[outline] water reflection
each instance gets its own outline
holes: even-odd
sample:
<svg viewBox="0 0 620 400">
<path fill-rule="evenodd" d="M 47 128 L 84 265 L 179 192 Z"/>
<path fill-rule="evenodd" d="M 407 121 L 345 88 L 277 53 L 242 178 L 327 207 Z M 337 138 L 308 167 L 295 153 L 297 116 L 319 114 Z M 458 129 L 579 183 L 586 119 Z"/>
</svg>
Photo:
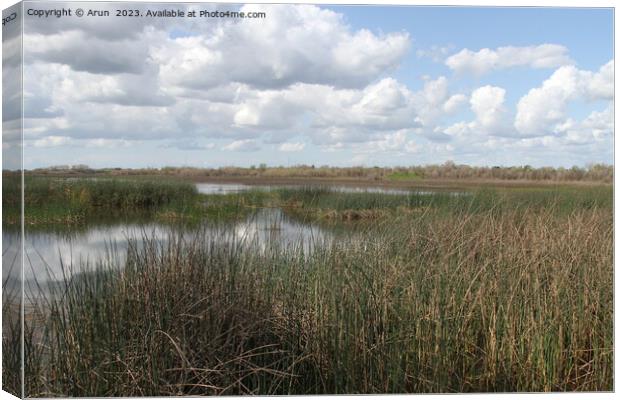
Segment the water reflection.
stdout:
<svg viewBox="0 0 620 400">
<path fill-rule="evenodd" d="M 138 246 L 143 237 L 163 243 L 172 235 L 182 234 L 187 240 L 205 240 L 216 243 L 252 246 L 257 249 L 264 250 L 273 246 L 300 246 L 306 253 L 311 252 L 316 243 L 332 240 L 337 228 L 330 228 L 289 218 L 279 208 L 265 208 L 258 210 L 242 221 L 216 223 L 207 221 L 198 226 L 192 227 L 154 223 L 150 221 L 122 221 L 102 223 L 98 221 L 92 221 L 89 225 L 68 230 L 58 226 L 45 230 L 27 230 L 25 243 L 24 276 L 26 282 L 33 282 L 36 278 L 39 282 L 60 280 L 64 278 L 63 274 L 70 270 L 74 273 L 80 272 L 78 267 L 86 265 L 92 268 L 97 261 L 106 260 L 122 265 L 131 239 L 137 239 Z M 201 183 L 196 186 L 201 193 L 214 194 L 223 194 L 236 193 L 253 188 L 268 190 L 290 186 L 254 186 L 238 184 L 213 184 Z M 332 186 L 330 190 L 352 193 L 368 192 L 394 194 L 409 194 L 413 191 L 402 189 L 371 187 Z M 18 231 L 3 230 L 3 259 L 16 258 L 12 252 L 19 240 Z M 2 277 L 6 280 L 9 269 L 4 268 Z"/>
<path fill-rule="evenodd" d="M 331 233 L 315 224 L 309 223 L 302 223 L 287 217 L 279 208 L 266 208 L 260 210 L 250 218 L 236 225 L 234 229 L 236 237 L 247 243 L 254 240 L 263 250 L 271 245 L 279 245 L 286 247 L 293 245 L 301 245 L 306 252 L 311 251 L 313 246 L 333 237 Z"/>
<path fill-rule="evenodd" d="M 252 185 L 229 183 L 197 183 L 196 187 L 199 193 L 211 195 L 218 194 L 233 194 L 251 190 L 255 190 L 268 191 L 286 188 L 293 189 L 303 187 L 299 185 Z M 333 185 L 325 186 L 315 185 L 315 186 L 328 189 L 335 192 L 346 193 L 376 193 L 396 195 L 408 195 L 412 194 L 425 195 L 431 195 L 437 193 L 437 191 L 428 190 L 410 189 L 394 188 L 375 186 L 362 186 Z M 468 194 L 468 192 L 458 191 L 441 191 L 441 193 L 446 193 L 456 196 Z"/>
<path fill-rule="evenodd" d="M 21 242 L 19 232 L 14 232 L 13 234 L 7 235 L 3 232 L 2 251 L 2 277 L 3 301 L 15 302 L 18 297 L 19 297 L 21 289 L 21 269 L 22 265 L 21 252 Z"/>
<path fill-rule="evenodd" d="M 136 239 L 139 246 L 143 237 L 163 243 L 173 235 L 183 234 L 185 240 L 203 240 L 217 243 L 250 246 L 264 250 L 272 246 L 301 246 L 305 252 L 311 252 L 314 246 L 332 238 L 332 233 L 312 223 L 302 223 L 286 216 L 280 209 L 274 208 L 261 209 L 242 221 L 225 223 L 211 223 L 207 221 L 198 227 L 188 227 L 148 223 L 133 223 L 121 222 L 111 225 L 93 225 L 79 232 L 68 232 L 39 231 L 27 232 L 25 244 L 25 281 L 30 282 L 41 282 L 59 280 L 64 278 L 63 274 L 80 272 L 79 267 L 88 265 L 92 268 L 98 260 L 107 260 L 122 265 L 131 239 Z M 18 233 L 4 230 L 3 235 L 3 242 L 7 247 L 18 238 Z"/>
<path fill-rule="evenodd" d="M 248 190 L 254 188 L 267 188 L 267 186 L 254 186 L 239 184 L 231 184 L 201 183 L 197 183 L 196 186 L 199 193 L 212 195 L 213 194 L 233 194 Z"/>
</svg>

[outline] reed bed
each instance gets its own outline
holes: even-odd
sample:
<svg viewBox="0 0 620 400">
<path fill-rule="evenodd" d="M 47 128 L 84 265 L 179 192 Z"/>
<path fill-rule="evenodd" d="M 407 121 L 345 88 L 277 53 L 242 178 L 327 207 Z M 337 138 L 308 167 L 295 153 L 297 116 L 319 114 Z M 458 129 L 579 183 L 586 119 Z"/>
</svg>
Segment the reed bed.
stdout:
<svg viewBox="0 0 620 400">
<path fill-rule="evenodd" d="M 111 256 L 91 265 L 91 272 L 71 275 L 37 307 L 48 317 L 41 326 L 25 321 L 32 340 L 26 341 L 27 374 L 27 396 L 100 396 L 290 394 L 612 391 L 613 385 L 613 220 L 608 194 L 576 194 L 561 191 L 542 201 L 537 200 L 538 193 L 500 195 L 492 192 L 481 193 L 475 202 L 452 196 L 445 200 L 450 207 L 434 206 L 419 214 L 398 213 L 328 242 L 316 243 L 311 252 L 299 244 L 265 246 L 219 240 L 229 234 L 223 227 L 221 235 L 170 236 L 165 242 L 146 237 L 132 239 L 125 264 L 120 264 Z M 374 196 L 359 198 L 350 194 L 338 194 L 348 200 L 328 199 L 332 194 L 307 192 L 287 199 L 336 208 L 367 207 L 375 202 Z"/>
<path fill-rule="evenodd" d="M 423 212 L 430 209 L 452 215 L 467 213 L 493 212 L 497 213 L 518 210 L 525 213 L 532 212 L 549 211 L 553 213 L 567 215 L 575 210 L 592 209 L 613 209 L 613 188 L 608 186 L 580 187 L 555 187 L 520 189 L 500 189 L 487 188 L 460 192 L 442 191 L 411 191 L 407 193 L 389 193 L 371 192 L 345 193 L 332 190 L 328 187 L 312 186 L 295 188 L 283 188 L 275 191 L 280 205 L 291 215 L 320 219 L 326 217 L 330 219 L 375 219 L 379 217 L 392 217 L 413 212 Z M 360 218 L 346 218 L 350 214 Z"/>
<path fill-rule="evenodd" d="M 126 218 L 147 220 L 196 222 L 205 219 L 226 219 L 237 218 L 248 214 L 249 208 L 261 206 L 268 201 L 268 194 L 257 190 L 231 195 L 200 195 L 193 183 L 166 179 L 161 180 L 133 178 L 126 179 L 118 178 L 68 178 L 36 177 L 26 176 L 24 187 L 24 222 L 29 229 L 35 228 L 52 229 L 61 226 L 69 226 L 73 229 L 77 229 L 81 226 L 101 223 L 111 219 Z M 20 224 L 21 185 L 18 176 L 4 177 L 6 181 L 3 187 L 3 225 L 10 228 Z"/>
<path fill-rule="evenodd" d="M 328 187 L 307 186 L 296 188 L 284 188 L 276 190 L 278 197 L 284 204 L 295 205 L 302 208 L 311 209 L 328 209 L 340 211 L 345 210 L 394 209 L 401 207 L 420 207 L 433 205 L 437 207 L 449 204 L 456 197 L 454 193 L 449 192 L 420 193 L 413 191 L 408 194 L 394 194 L 374 192 L 345 193 L 333 190 Z"/>
<path fill-rule="evenodd" d="M 145 214 L 158 209 L 173 207 L 182 209 L 193 206 L 198 196 L 197 190 L 192 184 L 162 180 L 158 181 L 152 180 L 90 179 L 70 178 L 26 177 L 24 183 L 24 217 L 26 225 L 55 224 L 63 224 L 67 225 L 85 223 L 89 219 L 102 214 L 111 215 Z M 21 185 L 18 181 L 19 177 L 5 177 L 3 188 L 3 224 L 8 225 L 20 224 Z"/>
</svg>

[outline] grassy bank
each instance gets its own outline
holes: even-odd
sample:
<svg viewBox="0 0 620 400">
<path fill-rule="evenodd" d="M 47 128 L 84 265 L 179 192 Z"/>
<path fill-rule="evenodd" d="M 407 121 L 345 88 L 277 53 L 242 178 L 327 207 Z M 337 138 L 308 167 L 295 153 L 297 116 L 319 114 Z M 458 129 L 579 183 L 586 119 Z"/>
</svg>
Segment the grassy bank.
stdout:
<svg viewBox="0 0 620 400">
<path fill-rule="evenodd" d="M 613 206 L 613 188 L 608 186 L 588 187 L 563 187 L 516 189 L 481 189 L 459 192 L 437 191 L 433 192 L 423 191 L 412 191 L 407 194 L 392 194 L 367 192 L 353 193 L 344 193 L 330 190 L 326 187 L 309 187 L 285 188 L 276 191 L 278 202 L 289 214 L 312 219 L 371 219 L 400 216 L 404 214 L 424 213 L 431 211 L 445 213 L 452 216 L 485 212 L 501 213 L 511 211 L 516 211 L 524 214 L 546 211 L 565 216 L 576 210 L 606 209 L 611 210 Z"/>
<path fill-rule="evenodd" d="M 114 180 L 110 179 L 69 179 L 26 177 L 24 184 L 24 193 L 25 221 L 26 225 L 50 224 L 69 224 L 84 223 L 87 219 L 101 215 L 112 216 L 121 216 L 150 213 L 154 211 L 169 208 L 187 209 L 197 201 L 198 194 L 194 186 L 190 184 L 167 181 Z M 7 180 L 3 186 L 3 222 L 8 225 L 19 224 L 19 211 L 20 195 L 19 186 Z"/>
<path fill-rule="evenodd" d="M 207 196 L 199 194 L 194 184 L 184 181 L 149 178 L 151 179 L 66 178 L 36 177 L 26 176 L 24 184 L 25 225 L 33 227 L 42 226 L 77 226 L 113 218 L 132 218 L 153 219 L 161 221 L 178 221 L 195 222 L 207 218 L 230 218 L 247 214 L 246 207 L 262 205 L 266 200 L 265 194 L 253 191 L 235 196 Z M 20 221 L 20 187 L 18 183 L 19 176 L 4 177 L 3 194 L 3 222 L 5 226 L 18 225 Z"/>
<path fill-rule="evenodd" d="M 423 213 L 390 212 L 386 218 L 331 243 L 317 244 L 311 253 L 302 246 L 241 246 L 232 242 L 224 244 L 212 235 L 197 235 L 193 240 L 176 236 L 164 244 L 141 237 L 129 249 L 126 263 L 119 265 L 101 259 L 93 272 L 73 277 L 58 289 L 63 295 L 37 305 L 49 318 L 27 344 L 28 396 L 129 396 L 152 395 L 360 393 L 613 390 L 613 221 L 610 191 L 485 191 L 469 196 L 407 198 L 327 192 L 319 188 L 278 193 L 282 202 L 298 202 L 308 208 L 340 210 L 398 210 L 414 201 L 429 201 Z"/>
<path fill-rule="evenodd" d="M 550 208 L 569 211 L 575 208 L 611 207 L 613 187 L 606 185 L 582 186 L 548 186 L 512 189 L 508 188 L 481 188 L 455 191 L 426 191 L 412 190 L 407 194 L 392 194 L 372 192 L 346 193 L 330 190 L 328 185 L 309 185 L 265 191 L 258 189 L 223 195 L 200 195 L 192 182 L 180 180 L 160 179 L 153 177 L 111 178 L 62 178 L 25 176 L 25 224 L 31 228 L 64 226 L 71 227 L 118 218 L 148 219 L 163 222 L 181 222 L 198 223 L 206 219 L 230 219 L 248 216 L 254 208 L 267 206 L 282 207 L 291 215 L 304 218 L 342 220 L 374 219 L 411 212 L 422 212 L 430 208 L 454 211 L 476 211 L 503 208 L 539 209 Z M 4 177 L 3 189 L 3 224 L 8 227 L 19 225 L 20 193 L 17 176 Z"/>
</svg>

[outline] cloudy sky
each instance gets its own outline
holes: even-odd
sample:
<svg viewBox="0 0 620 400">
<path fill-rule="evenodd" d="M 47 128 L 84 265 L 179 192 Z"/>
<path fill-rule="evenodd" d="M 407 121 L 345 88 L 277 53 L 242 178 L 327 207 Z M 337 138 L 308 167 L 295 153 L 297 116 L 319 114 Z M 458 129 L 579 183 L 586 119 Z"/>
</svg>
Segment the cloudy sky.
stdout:
<svg viewBox="0 0 620 400">
<path fill-rule="evenodd" d="M 187 9 L 264 11 L 265 19 L 81 18 L 24 19 L 24 108 L 25 168 L 81 163 L 96 167 L 225 166 L 317 164 L 382 166 L 442 163 L 447 160 L 474 165 L 582 166 L 594 162 L 613 163 L 613 14 L 605 9 L 481 8 L 435 8 L 368 6 L 187 5 Z M 143 3 L 127 9 L 154 9 Z"/>
</svg>

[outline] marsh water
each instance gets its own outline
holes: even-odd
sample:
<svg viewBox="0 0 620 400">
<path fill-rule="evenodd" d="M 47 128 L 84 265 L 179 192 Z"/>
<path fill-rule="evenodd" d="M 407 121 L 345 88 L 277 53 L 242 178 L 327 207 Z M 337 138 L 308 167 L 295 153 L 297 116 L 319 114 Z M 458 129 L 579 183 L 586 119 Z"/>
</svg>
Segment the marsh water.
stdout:
<svg viewBox="0 0 620 400">
<path fill-rule="evenodd" d="M 80 265 L 91 269 L 100 260 L 122 264 L 131 240 L 139 245 L 142 238 L 146 237 L 162 242 L 180 234 L 189 239 L 201 238 L 263 249 L 269 246 L 284 246 L 291 245 L 302 246 L 306 252 L 310 252 L 317 243 L 331 240 L 340 230 L 323 227 L 313 223 L 292 218 L 277 208 L 263 208 L 257 210 L 244 219 L 231 221 L 225 223 L 208 221 L 192 227 L 155 223 L 151 221 L 104 220 L 90 223 L 86 226 L 78 228 L 52 227 L 45 229 L 27 229 L 24 250 L 24 277 L 26 282 L 33 281 L 44 282 L 64 279 L 67 273 L 80 273 Z M 207 195 L 232 194 L 248 190 L 271 190 L 288 186 L 257 186 L 253 185 L 200 183 L 196 185 L 199 192 Z M 390 189 L 375 187 L 362 188 L 358 187 L 334 186 L 330 190 L 353 193 L 366 192 L 392 194 L 406 194 L 411 192 L 401 189 Z M 19 231 L 4 229 L 3 234 L 3 254 L 11 251 L 16 248 L 16 243 L 19 239 Z"/>
<path fill-rule="evenodd" d="M 298 188 L 298 185 L 259 185 L 237 184 L 197 183 L 196 187 L 199 193 L 211 195 L 216 194 L 233 194 L 251 190 L 262 190 L 266 191 L 275 190 L 283 188 Z M 377 193 L 397 195 L 407 195 L 413 193 L 421 195 L 429 195 L 435 193 L 435 191 L 425 190 L 411 190 L 395 188 L 390 188 L 374 186 L 356 186 L 332 185 L 327 188 L 335 192 L 344 193 Z M 457 191 L 450 191 L 449 194 L 457 196 L 465 194 L 467 192 Z"/>
<path fill-rule="evenodd" d="M 270 246 L 302 246 L 305 252 L 311 252 L 314 246 L 332 238 L 333 233 L 312 223 L 304 223 L 287 217 L 279 208 L 262 208 L 243 220 L 224 223 L 212 223 L 207 221 L 197 226 L 188 227 L 136 221 L 127 222 L 120 221 L 97 224 L 79 230 L 63 231 L 47 231 L 41 230 L 27 231 L 25 240 L 24 275 L 25 283 L 34 282 L 59 281 L 65 279 L 67 275 L 81 272 L 81 268 L 93 269 L 97 262 L 103 260 L 114 265 L 122 265 L 131 241 L 140 247 L 145 237 L 163 244 L 172 237 L 177 238 L 181 235 L 188 241 L 201 239 L 243 246 L 252 246 L 260 251 Z M 14 231 L 3 231 L 3 253 L 15 248 L 20 234 Z"/>
</svg>

